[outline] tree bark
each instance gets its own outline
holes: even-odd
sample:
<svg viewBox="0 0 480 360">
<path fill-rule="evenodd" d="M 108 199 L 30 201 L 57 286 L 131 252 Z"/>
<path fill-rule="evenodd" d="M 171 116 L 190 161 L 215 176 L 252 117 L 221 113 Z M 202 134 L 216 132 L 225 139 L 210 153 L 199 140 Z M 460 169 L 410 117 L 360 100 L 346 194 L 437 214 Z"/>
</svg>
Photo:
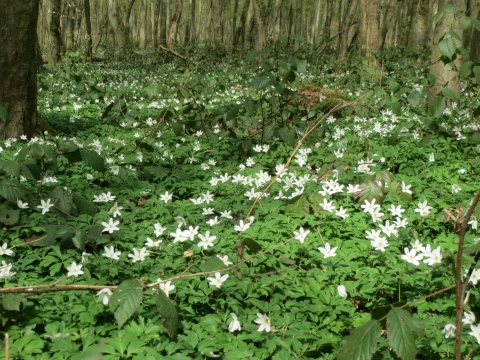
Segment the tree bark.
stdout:
<svg viewBox="0 0 480 360">
<path fill-rule="evenodd" d="M 141 20 L 139 24 L 138 23 L 139 31 L 139 47 L 141 50 L 145 50 L 147 41 L 146 38 L 147 30 L 146 32 L 147 22 L 147 9 L 148 3 L 147 5 L 147 0 L 143 0 L 141 3 L 140 20 Z"/>
<path fill-rule="evenodd" d="M 380 9 L 380 0 L 360 0 L 360 49 L 361 51 L 360 56 L 365 69 L 370 72 L 380 68 L 380 50 L 381 50 L 379 13 Z"/>
<path fill-rule="evenodd" d="M 431 26 L 429 19 L 429 5 L 428 1 L 420 1 L 416 2 L 412 2 L 413 10 L 411 18 L 410 30 L 408 40 L 407 46 L 407 50 L 411 52 L 416 49 L 420 46 L 427 43 L 427 37 Z"/>
<path fill-rule="evenodd" d="M 159 0 L 161 1 L 161 5 L 159 23 L 160 24 L 159 29 L 159 34 L 160 44 L 165 44 L 167 39 L 167 35 L 168 9 L 168 1 L 166 0 Z"/>
<path fill-rule="evenodd" d="M 255 49 L 258 50 L 265 48 L 267 39 L 264 20 L 262 14 L 265 12 L 259 7 L 258 0 L 253 0 L 254 10 L 254 20 L 256 32 L 257 34 L 255 42 Z"/>
<path fill-rule="evenodd" d="M 2 46 L 0 46 L 0 105 L 8 111 L 8 120 L 0 119 L 0 139 L 16 138 L 22 135 L 27 135 L 30 139 L 37 132 L 39 127 L 37 115 L 37 68 L 36 57 L 37 25 L 39 9 L 39 0 L 0 0 L 0 17 L 2 21 L 0 28 L 0 39 L 2 39 Z"/>
<path fill-rule="evenodd" d="M 64 51 L 64 45 L 60 28 L 60 20 L 62 3 L 61 0 L 53 0 L 51 10 L 51 18 L 49 28 L 51 39 L 50 56 L 51 64 L 55 69 L 59 61 L 60 63 L 62 55 Z"/>
<path fill-rule="evenodd" d="M 451 2 L 455 8 L 455 13 L 445 11 L 442 17 L 437 23 L 435 27 L 434 36 L 432 46 L 432 64 L 429 71 L 435 76 L 436 80 L 435 84 L 430 87 L 427 102 L 429 105 L 434 101 L 443 88 L 451 89 L 459 98 L 460 94 L 460 83 L 458 77 L 458 71 L 461 65 L 461 59 L 458 55 L 452 63 L 446 65 L 442 60 L 442 55 L 437 44 L 447 35 L 449 31 L 453 31 L 458 34 L 462 34 L 462 29 L 459 23 L 459 19 L 465 12 L 465 2 L 462 0 L 454 0 Z M 439 12 L 446 5 L 448 0 L 439 0 L 438 5 Z M 450 36 L 455 42 L 457 47 L 461 47 L 461 42 Z"/>
<path fill-rule="evenodd" d="M 358 0 L 350 0 L 349 4 L 348 4 L 346 13 L 342 22 L 339 29 L 338 53 L 338 57 L 341 62 L 345 61 L 348 46 L 349 32 L 350 27 L 353 22 L 358 2 Z"/>
<path fill-rule="evenodd" d="M 328 41 L 331 35 L 331 27 L 333 15 L 333 0 L 327 0 L 326 11 L 326 17 L 323 35 L 324 39 L 324 41 Z"/>
<path fill-rule="evenodd" d="M 175 38 L 177 31 L 178 22 L 180 18 L 182 6 L 182 0 L 176 0 L 175 11 L 173 16 L 171 20 L 168 39 L 167 44 L 168 48 L 171 49 L 173 48 L 173 42 Z"/>
<path fill-rule="evenodd" d="M 302 35 L 302 0 L 295 0 L 295 18 L 294 27 L 295 25 L 294 35 Z M 299 40 L 295 40 L 294 43 L 294 50 L 298 50 L 300 46 L 301 41 Z"/>
<path fill-rule="evenodd" d="M 389 29 L 390 24 L 391 26 L 391 21 L 395 12 L 395 9 L 397 4 L 397 0 L 389 0 L 388 4 L 386 7 L 383 18 L 381 23 L 380 34 L 380 49 L 383 49 L 385 44 L 386 37 Z"/>
<path fill-rule="evenodd" d="M 90 0 L 84 0 L 85 21 L 87 37 L 87 43 L 86 47 L 85 54 L 87 61 L 91 61 L 92 55 L 93 45 L 92 36 L 91 23 L 90 4 Z"/>
<path fill-rule="evenodd" d="M 316 2 L 314 15 L 312 23 L 311 32 L 311 41 L 312 45 L 316 45 L 318 41 L 318 36 L 319 26 L 321 7 L 321 0 L 317 0 Z"/>
</svg>

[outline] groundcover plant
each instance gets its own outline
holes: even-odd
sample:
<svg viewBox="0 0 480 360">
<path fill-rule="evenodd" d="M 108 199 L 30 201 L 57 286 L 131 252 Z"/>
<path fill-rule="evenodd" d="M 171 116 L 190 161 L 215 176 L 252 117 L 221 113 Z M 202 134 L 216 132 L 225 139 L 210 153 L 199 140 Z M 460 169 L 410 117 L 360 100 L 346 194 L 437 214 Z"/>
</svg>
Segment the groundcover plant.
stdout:
<svg viewBox="0 0 480 360">
<path fill-rule="evenodd" d="M 180 61 L 162 65 L 153 63 L 69 64 L 58 71 L 41 73 L 39 111 L 49 129 L 34 139 L 10 139 L 0 144 L 0 193 L 2 310 L 3 356 L 18 359 L 86 359 L 103 354 L 103 359 L 198 359 L 210 358 L 239 359 L 367 359 L 374 355 L 384 358 L 448 358 L 454 350 L 455 318 L 455 269 L 459 241 L 465 242 L 462 277 L 468 272 L 462 348 L 465 354 L 477 351 L 480 335 L 477 323 L 480 271 L 470 266 L 478 261 L 476 193 L 478 189 L 478 123 L 470 110 L 478 105 L 478 96 L 467 86 L 462 102 L 434 118 L 423 111 L 427 82 L 425 68 L 395 67 L 395 56 L 391 60 L 395 72 L 386 71 L 380 84 L 347 70 L 334 72 L 331 64 L 308 64 L 303 60 L 286 69 L 243 63 L 206 64 L 186 73 Z M 316 95 L 313 103 L 300 94 L 305 88 Z M 287 73 L 288 80 L 275 80 Z"/>
</svg>

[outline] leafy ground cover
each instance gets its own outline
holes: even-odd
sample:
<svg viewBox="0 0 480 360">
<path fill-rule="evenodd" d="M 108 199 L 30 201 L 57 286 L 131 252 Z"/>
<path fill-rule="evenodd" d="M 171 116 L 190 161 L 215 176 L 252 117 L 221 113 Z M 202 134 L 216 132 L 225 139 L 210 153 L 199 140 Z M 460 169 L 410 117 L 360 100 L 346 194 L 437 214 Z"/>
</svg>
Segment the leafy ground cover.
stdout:
<svg viewBox="0 0 480 360">
<path fill-rule="evenodd" d="M 430 116 L 423 109 L 429 79 L 422 64 L 392 58 L 380 83 L 369 80 L 356 70 L 297 60 L 267 50 L 250 54 L 245 62 L 181 64 L 176 62 L 160 65 L 154 62 L 80 65 L 72 61 L 56 72 L 44 71 L 39 77 L 39 111 L 48 127 L 37 139 L 10 139 L 0 145 L 0 196 L 2 305 L 2 332 L 8 335 L 10 358 L 35 359 L 89 358 L 102 351 L 105 359 L 199 359 L 219 357 L 225 359 L 370 358 L 373 353 L 382 358 L 448 358 L 454 349 L 455 296 L 453 289 L 429 296 L 456 283 L 452 269 L 457 251 L 459 224 L 478 190 L 478 123 L 470 110 L 479 105 L 478 96 L 467 86 L 462 101 L 448 110 L 439 102 Z M 465 353 L 476 351 L 480 337 L 475 318 L 478 311 L 480 269 L 471 273 L 463 342 Z M 465 272 L 476 251 L 478 211 L 473 212 L 465 238 Z M 263 56 L 261 67 L 254 61 Z"/>
</svg>

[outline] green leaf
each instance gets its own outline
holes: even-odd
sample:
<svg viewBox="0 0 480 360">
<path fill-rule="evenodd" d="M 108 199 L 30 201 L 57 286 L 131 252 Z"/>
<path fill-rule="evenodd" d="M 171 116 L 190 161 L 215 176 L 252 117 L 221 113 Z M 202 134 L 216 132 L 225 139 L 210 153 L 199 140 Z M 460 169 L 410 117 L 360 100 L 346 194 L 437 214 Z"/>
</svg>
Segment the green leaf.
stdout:
<svg viewBox="0 0 480 360">
<path fill-rule="evenodd" d="M 8 123 L 9 118 L 8 113 L 8 112 L 5 107 L 0 106 L 0 119 L 4 121 L 6 123 Z"/>
<path fill-rule="evenodd" d="M 475 18 L 471 18 L 472 23 L 476 30 L 480 32 L 480 20 Z"/>
<path fill-rule="evenodd" d="M 42 171 L 40 167 L 32 160 L 27 160 L 20 164 L 21 166 L 21 175 L 25 177 L 28 180 L 32 181 L 36 181 L 40 180 L 41 175 Z"/>
<path fill-rule="evenodd" d="M 42 234 L 37 235 L 33 235 L 27 239 L 25 243 L 32 246 L 37 247 L 41 247 L 53 245 L 59 243 L 67 243 L 71 241 L 73 237 L 73 230 L 71 226 L 67 225 L 44 225 L 41 227 L 43 230 Z"/>
<path fill-rule="evenodd" d="M 439 42 L 438 46 L 441 53 L 446 57 L 450 59 L 452 58 L 452 57 L 455 53 L 457 48 L 456 45 L 455 41 L 451 38 L 444 38 Z"/>
<path fill-rule="evenodd" d="M 99 172 L 105 172 L 105 165 L 103 157 L 102 157 L 95 151 L 87 149 L 80 149 L 80 154 L 84 162 L 95 170 Z"/>
<path fill-rule="evenodd" d="M 383 193 L 382 186 L 373 181 L 368 181 L 370 182 L 360 184 L 360 191 L 355 194 L 355 197 L 359 203 L 363 203 L 367 200 L 370 201 L 375 199 L 377 204 L 381 203 L 383 199 Z"/>
<path fill-rule="evenodd" d="M 74 231 L 74 235 L 72 239 L 72 242 L 74 246 L 80 250 L 84 251 L 85 249 L 86 234 L 84 230 L 83 229 L 77 230 L 79 229 L 75 230 Z"/>
<path fill-rule="evenodd" d="M 20 306 L 25 295 L 21 294 L 7 294 L 2 297 L 2 305 L 5 310 L 16 311 L 20 311 Z"/>
<path fill-rule="evenodd" d="M 343 346 L 337 355 L 337 360 L 370 360 L 376 349 L 377 345 L 377 341 L 381 334 L 381 328 L 377 320 L 370 320 L 364 325 L 353 330 L 351 334 L 347 338 Z"/>
<path fill-rule="evenodd" d="M 177 177 L 182 180 L 189 181 L 191 181 L 195 179 L 190 175 L 184 171 L 180 169 L 174 169 L 176 168 L 172 169 L 171 174 Z"/>
<path fill-rule="evenodd" d="M 455 13 L 455 8 L 453 4 L 449 3 L 447 3 L 443 8 L 444 11 L 452 13 Z"/>
<path fill-rule="evenodd" d="M 173 302 L 170 300 L 162 290 L 158 290 L 155 298 L 157 309 L 159 315 L 162 320 L 163 325 L 167 331 L 169 337 L 174 340 L 176 339 L 178 331 L 181 325 L 178 315 L 178 313 Z"/>
<path fill-rule="evenodd" d="M 154 147 L 150 144 L 146 142 L 140 140 L 136 140 L 135 142 L 137 147 L 141 148 L 147 151 L 148 152 L 154 152 Z"/>
<path fill-rule="evenodd" d="M 4 179 L 0 182 L 0 196 L 1 196 L 9 201 L 13 203 L 17 203 L 17 199 L 24 199 L 25 193 L 23 189 L 17 181 L 12 181 Z"/>
<path fill-rule="evenodd" d="M 443 112 L 445 108 L 445 101 L 443 97 L 439 96 L 430 104 L 429 108 L 432 115 L 436 118 L 438 118 L 443 115 Z"/>
<path fill-rule="evenodd" d="M 52 201 L 55 205 L 57 207 L 64 213 L 69 215 L 73 204 L 72 195 L 69 191 L 64 189 L 65 188 L 61 186 L 57 186 L 51 193 L 50 196 L 52 200 Z"/>
<path fill-rule="evenodd" d="M 464 30 L 466 30 L 471 27 L 472 22 L 470 17 L 468 16 L 461 16 L 459 20 L 459 22 L 461 26 Z"/>
<path fill-rule="evenodd" d="M 79 149 L 77 145 L 71 140 L 64 140 L 66 141 L 61 141 L 58 147 L 59 152 L 63 154 L 73 152 Z"/>
<path fill-rule="evenodd" d="M 281 127 L 283 128 L 278 129 L 278 133 L 280 138 L 288 145 L 293 147 L 294 146 L 296 145 L 296 140 L 294 131 L 285 127 Z"/>
<path fill-rule="evenodd" d="M 474 64 L 472 61 L 468 61 L 464 63 L 461 65 L 459 72 L 460 77 L 466 77 L 470 76 L 471 72 L 472 72 L 472 68 Z"/>
<path fill-rule="evenodd" d="M 285 211 L 286 214 L 291 215 L 308 215 L 310 212 L 310 203 L 308 198 L 307 195 L 303 194 L 302 195 L 296 196 L 293 198 L 288 200 L 286 204 Z"/>
<path fill-rule="evenodd" d="M 480 84 L 480 66 L 476 66 L 473 68 L 473 72 L 475 76 L 475 80 L 476 79 L 478 84 Z"/>
<path fill-rule="evenodd" d="M 18 223 L 20 219 L 20 210 L 4 209 L 0 209 L 0 223 L 4 224 L 6 226 L 12 226 Z"/>
<path fill-rule="evenodd" d="M 451 90 L 446 88 L 442 89 L 442 94 L 450 99 L 455 102 L 458 103 L 458 98 L 456 94 Z"/>
<path fill-rule="evenodd" d="M 412 317 L 412 316 L 407 310 L 397 307 L 389 312 L 387 316 L 387 338 L 390 345 L 398 356 L 403 360 L 414 360 L 416 353 L 415 333 L 418 332 L 423 331 L 424 327 L 422 322 Z"/>
<path fill-rule="evenodd" d="M 408 95 L 407 99 L 408 103 L 413 107 L 415 107 L 419 105 L 422 100 L 422 98 L 421 94 L 417 91 L 413 91 Z"/>
<path fill-rule="evenodd" d="M 184 130 L 182 124 L 178 122 L 173 122 L 171 123 L 172 129 L 173 131 L 176 136 L 180 136 L 184 134 Z"/>
<path fill-rule="evenodd" d="M 259 103 L 255 100 L 249 99 L 250 100 L 246 100 L 244 104 L 245 109 L 248 115 L 252 115 L 255 114 L 257 107 L 257 103 Z"/>
<path fill-rule="evenodd" d="M 432 21 L 434 25 L 442 18 L 444 13 L 442 8 L 442 10 L 438 11 L 434 16 L 433 14 Z"/>
<path fill-rule="evenodd" d="M 217 271 L 225 269 L 226 267 L 222 260 L 215 256 L 212 256 L 207 258 L 204 262 L 202 267 L 204 272 Z"/>
<path fill-rule="evenodd" d="M 120 329 L 123 325 L 135 312 L 137 308 L 141 303 L 143 298 L 143 291 L 141 282 L 135 279 L 130 279 L 121 283 L 113 293 L 109 301 L 110 309 L 114 311 L 114 316 L 118 324 L 118 329 Z"/>
<path fill-rule="evenodd" d="M 245 238 L 244 241 L 244 245 L 248 247 L 251 253 L 255 253 L 259 252 L 262 248 L 260 244 L 254 240 L 250 238 Z"/>
<path fill-rule="evenodd" d="M 71 360 L 102 360 L 103 356 L 102 357 L 104 345 L 100 344 L 97 344 L 90 346 L 83 352 L 72 357 Z"/>
<path fill-rule="evenodd" d="M 0 160 L 0 171 L 2 170 L 7 174 L 14 177 L 19 178 L 21 169 L 20 165 L 17 161 L 11 160 Z"/>
<path fill-rule="evenodd" d="M 94 216 L 98 211 L 98 209 L 95 204 L 94 204 L 88 200 L 82 195 L 78 193 L 74 192 L 72 195 L 73 201 L 75 204 L 77 211 L 81 214 L 86 214 L 92 216 Z"/>
</svg>

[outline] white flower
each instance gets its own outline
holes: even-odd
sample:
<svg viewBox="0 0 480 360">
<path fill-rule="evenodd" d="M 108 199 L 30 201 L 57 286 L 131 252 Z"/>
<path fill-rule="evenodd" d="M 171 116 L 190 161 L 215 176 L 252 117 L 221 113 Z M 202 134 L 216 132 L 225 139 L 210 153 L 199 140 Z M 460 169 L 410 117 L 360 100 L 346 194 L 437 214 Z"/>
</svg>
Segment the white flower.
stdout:
<svg viewBox="0 0 480 360">
<path fill-rule="evenodd" d="M 228 327 L 228 329 L 230 332 L 239 331 L 241 330 L 241 326 L 240 322 L 239 322 L 236 314 L 235 313 L 231 313 L 230 315 L 232 319 Z"/>
<path fill-rule="evenodd" d="M 175 286 L 171 284 L 171 281 L 169 281 L 159 284 L 159 288 L 165 293 L 167 297 L 169 296 L 169 292 L 174 290 Z M 162 281 L 159 277 L 157 280 L 157 282 L 161 282 Z"/>
<path fill-rule="evenodd" d="M 347 295 L 346 289 L 344 285 L 339 285 L 337 288 L 338 295 L 343 298 L 347 298 L 348 294 Z"/>
<path fill-rule="evenodd" d="M 451 189 L 452 193 L 459 193 L 457 192 L 461 191 L 461 187 L 460 186 L 456 184 L 452 184 L 452 188 Z"/>
<path fill-rule="evenodd" d="M 167 202 L 172 200 L 173 194 L 169 194 L 167 190 L 164 194 L 160 195 L 159 199 L 165 202 L 166 204 Z"/>
<path fill-rule="evenodd" d="M 470 282 L 474 285 L 478 284 L 477 283 L 480 279 L 480 270 L 474 269 L 470 277 L 469 282 Z M 469 270 L 465 271 L 468 272 L 468 271 Z"/>
<path fill-rule="evenodd" d="M 166 229 L 166 228 L 161 225 L 160 223 L 156 223 L 155 225 L 154 223 L 155 230 L 154 232 L 157 237 L 161 236 Z"/>
<path fill-rule="evenodd" d="M 401 217 L 403 212 L 405 212 L 405 208 L 404 210 L 401 205 L 398 205 L 396 208 L 395 205 L 391 204 L 389 210 L 393 216 Z"/>
<path fill-rule="evenodd" d="M 21 209 L 25 209 L 29 208 L 28 203 L 24 202 L 20 201 L 22 200 L 17 199 L 17 206 Z"/>
<path fill-rule="evenodd" d="M 443 334 L 445 334 L 445 338 L 454 337 L 455 335 L 456 326 L 452 324 L 447 324 L 442 331 Z"/>
<path fill-rule="evenodd" d="M 434 162 L 435 160 L 434 153 L 430 153 L 429 156 L 429 162 Z"/>
<path fill-rule="evenodd" d="M 202 241 L 197 244 L 200 247 L 204 247 L 202 248 L 206 249 L 210 246 L 213 247 L 214 245 L 213 241 L 216 239 L 216 236 L 211 236 L 209 231 L 206 231 L 205 236 L 204 236 L 200 234 L 198 235 L 199 237 Z"/>
<path fill-rule="evenodd" d="M 472 330 L 469 334 L 475 337 L 478 343 L 480 344 L 480 325 L 472 325 L 474 324 L 470 325 L 471 330 Z"/>
<path fill-rule="evenodd" d="M 404 260 L 417 266 L 419 265 L 419 261 L 421 261 L 422 260 L 424 255 L 420 253 L 420 254 L 417 255 L 417 253 L 415 249 L 413 249 L 409 250 L 408 248 L 404 248 L 405 255 L 403 255 L 400 257 Z"/>
<path fill-rule="evenodd" d="M 210 281 L 210 285 L 216 286 L 217 288 L 221 288 L 222 284 L 226 281 L 229 276 L 228 274 L 221 276 L 220 272 L 216 272 L 215 274 L 215 278 L 210 277 L 206 279 L 209 281 Z"/>
<path fill-rule="evenodd" d="M 412 194 L 411 189 L 410 191 L 411 185 L 410 183 L 410 185 L 406 185 L 404 181 L 402 181 L 402 192 L 410 194 Z"/>
<path fill-rule="evenodd" d="M 430 211 L 432 208 L 431 206 L 427 206 L 427 202 L 426 200 L 423 202 L 419 202 L 418 204 L 418 208 L 414 210 L 414 211 L 419 213 L 421 216 L 425 216 L 429 215 Z"/>
<path fill-rule="evenodd" d="M 15 272 L 10 272 L 11 268 L 12 268 L 12 264 L 7 264 L 6 262 L 2 260 L 2 266 L 0 266 L 0 279 L 8 279 L 12 277 L 17 273 Z"/>
<path fill-rule="evenodd" d="M 102 301 L 104 305 L 108 305 L 109 300 L 113 293 L 109 288 L 103 288 L 105 289 L 101 289 L 97 294 L 98 297 L 100 301 Z"/>
<path fill-rule="evenodd" d="M 335 214 L 343 219 L 344 219 L 346 218 L 350 216 L 346 213 L 346 208 L 345 210 L 342 206 L 338 209 L 340 210 L 335 210 Z"/>
<path fill-rule="evenodd" d="M 120 229 L 116 226 L 121 222 L 117 221 L 114 221 L 113 218 L 110 218 L 108 223 L 106 222 L 102 222 L 102 225 L 105 227 L 102 232 L 104 232 L 108 231 L 111 235 L 112 232 Z"/>
<path fill-rule="evenodd" d="M 128 257 L 132 258 L 132 262 L 143 261 L 149 253 L 143 246 L 140 250 L 140 252 L 137 248 L 133 248 L 133 254 L 128 254 Z"/>
<path fill-rule="evenodd" d="M 117 201 L 111 208 L 108 213 L 110 214 L 113 213 L 112 217 L 113 215 L 114 219 L 116 216 L 121 216 L 121 214 L 120 210 L 124 209 L 123 208 L 122 206 L 118 206 Z"/>
<path fill-rule="evenodd" d="M 255 323 L 259 324 L 259 326 L 258 331 L 262 331 L 265 330 L 266 332 L 270 332 L 271 328 L 270 318 L 266 315 L 260 314 L 262 313 L 257 313 L 258 318 L 254 321 Z"/>
<path fill-rule="evenodd" d="M 84 273 L 81 269 L 83 265 L 79 264 L 77 266 L 76 262 L 73 262 L 70 266 L 66 268 L 68 271 L 67 277 L 73 276 L 76 277 Z"/>
<path fill-rule="evenodd" d="M 350 183 L 347 187 L 347 193 L 354 193 L 352 194 L 359 192 L 361 190 L 358 184 L 354 185 L 354 186 L 351 184 Z"/>
<path fill-rule="evenodd" d="M 42 198 L 41 200 L 41 205 L 38 205 L 37 208 L 42 209 L 42 215 L 43 215 L 48 212 L 49 212 L 50 208 L 54 206 L 55 205 L 50 203 L 51 199 L 47 199 L 47 201 L 44 201 Z"/>
<path fill-rule="evenodd" d="M 147 240 L 145 244 L 145 247 L 156 247 L 160 246 L 160 242 L 161 244 L 162 240 L 153 241 L 151 238 L 147 237 Z"/>
<path fill-rule="evenodd" d="M 477 230 L 478 225 L 478 221 L 475 219 L 473 219 L 469 221 L 468 224 L 471 225 L 473 230 Z"/>
<path fill-rule="evenodd" d="M 375 204 L 376 200 L 377 199 L 373 198 L 370 203 L 368 200 L 365 200 L 365 203 L 360 207 L 364 209 L 364 212 L 372 214 L 373 213 L 377 210 L 376 209 L 380 210 L 380 206 L 379 204 Z"/>
<path fill-rule="evenodd" d="M 92 254 L 84 252 L 83 252 L 81 256 L 81 260 L 82 264 L 84 263 L 88 263 L 88 256 L 91 256 Z"/>
<path fill-rule="evenodd" d="M 296 239 L 302 243 L 304 243 L 304 241 L 306 237 L 310 232 L 310 230 L 303 231 L 305 230 L 301 227 L 300 226 L 299 231 L 294 231 L 295 239 Z"/>
<path fill-rule="evenodd" d="M 440 246 L 438 246 L 437 249 L 436 249 L 425 254 L 425 255 L 427 258 L 423 260 L 423 262 L 429 265 L 433 265 L 437 263 L 441 263 L 442 259 L 442 256 L 440 250 Z"/>
<path fill-rule="evenodd" d="M 319 247 L 318 249 L 324 256 L 324 258 L 333 257 L 337 256 L 336 255 L 336 253 L 337 247 L 331 248 L 329 243 L 325 243 L 325 247 Z"/>
<path fill-rule="evenodd" d="M 389 244 L 386 238 L 380 237 L 376 239 L 371 241 L 371 246 L 375 248 L 375 250 L 379 250 L 380 251 L 385 252 L 385 248 L 389 246 Z"/>
<path fill-rule="evenodd" d="M 324 197 L 323 203 L 319 204 L 324 210 L 328 212 L 333 212 L 331 211 L 335 210 L 335 206 L 333 205 L 333 201 L 330 201 L 330 202 L 325 198 Z"/>
<path fill-rule="evenodd" d="M 462 319 L 462 323 L 465 324 L 474 324 L 475 322 L 475 316 L 473 312 L 469 312 L 465 311 L 464 314 L 464 318 Z"/>
<path fill-rule="evenodd" d="M 234 264 L 228 259 L 228 255 L 224 255 L 224 256 L 217 255 L 217 256 L 225 265 L 226 266 L 227 266 Z"/>
<path fill-rule="evenodd" d="M 120 257 L 121 253 L 120 251 L 116 252 L 113 246 L 109 246 L 111 247 L 109 248 L 106 246 L 104 246 L 104 248 L 105 252 L 101 255 L 115 260 L 119 260 L 119 255 Z"/>
<path fill-rule="evenodd" d="M 242 220 L 240 220 L 239 225 L 235 225 L 233 229 L 237 231 L 240 232 L 246 231 L 250 226 L 250 223 L 244 223 L 244 221 Z"/>
<path fill-rule="evenodd" d="M 11 256 L 13 253 L 13 251 L 9 249 L 8 250 L 8 245 L 7 243 L 3 243 L 3 244 L 0 248 L 0 255 L 4 255 Z"/>
<path fill-rule="evenodd" d="M 393 224 L 390 225 L 389 220 L 386 220 L 383 226 L 381 223 L 379 226 L 384 234 L 388 237 L 389 237 L 392 235 L 398 236 L 398 232 L 395 228 L 395 225 Z"/>
</svg>

